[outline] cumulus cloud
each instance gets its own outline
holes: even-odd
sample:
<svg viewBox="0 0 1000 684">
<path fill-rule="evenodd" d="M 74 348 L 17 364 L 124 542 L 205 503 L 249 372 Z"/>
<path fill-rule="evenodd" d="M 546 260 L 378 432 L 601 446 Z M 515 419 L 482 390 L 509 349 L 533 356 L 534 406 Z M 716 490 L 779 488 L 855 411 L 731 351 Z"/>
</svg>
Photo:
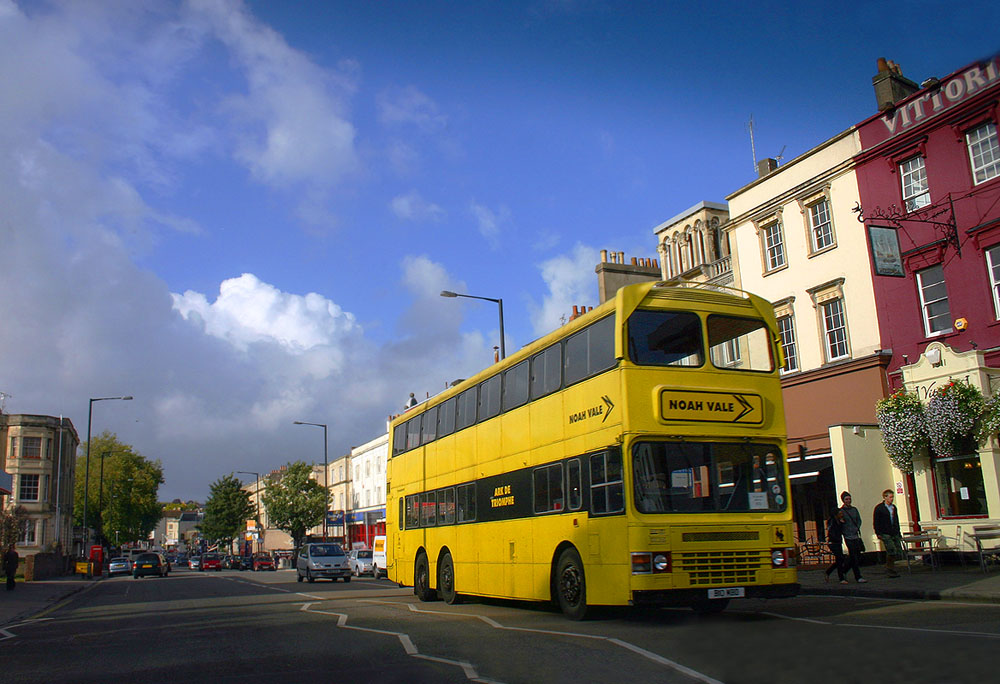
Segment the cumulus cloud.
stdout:
<svg viewBox="0 0 1000 684">
<path fill-rule="evenodd" d="M 558 256 L 541 263 L 539 267 L 542 277 L 548 288 L 548 293 L 543 299 L 542 303 L 533 307 L 532 322 L 535 334 L 539 336 L 546 334 L 562 325 L 571 313 L 573 305 L 596 306 L 594 268 L 598 262 L 598 249 L 577 243 L 570 253 Z"/>
<path fill-rule="evenodd" d="M 475 201 L 471 201 L 469 209 L 476 222 L 478 230 L 493 248 L 498 247 L 501 228 L 510 222 L 510 210 L 503 204 L 496 209 L 492 209 Z"/>
<path fill-rule="evenodd" d="M 390 201 L 390 209 L 397 218 L 407 221 L 439 221 L 444 218 L 446 212 L 438 205 L 424 200 L 418 192 L 414 190 L 406 194 L 395 197 Z"/>
</svg>

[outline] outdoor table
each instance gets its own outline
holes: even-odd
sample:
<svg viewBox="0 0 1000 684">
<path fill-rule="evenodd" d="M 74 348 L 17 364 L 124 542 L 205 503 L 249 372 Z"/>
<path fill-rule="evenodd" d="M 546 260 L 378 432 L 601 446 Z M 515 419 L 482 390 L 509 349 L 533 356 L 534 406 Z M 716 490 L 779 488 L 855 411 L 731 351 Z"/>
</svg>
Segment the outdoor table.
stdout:
<svg viewBox="0 0 1000 684">
<path fill-rule="evenodd" d="M 906 554 L 907 568 L 909 572 L 910 553 L 928 553 L 930 557 L 932 570 L 937 570 L 937 563 L 934 552 L 934 543 L 939 538 L 937 534 L 911 534 L 913 535 L 903 535 L 902 540 L 904 544 L 904 553 Z M 927 542 L 927 549 L 922 549 L 920 545 Z"/>
<path fill-rule="evenodd" d="M 986 555 L 991 552 L 996 553 L 1000 552 L 999 548 L 983 548 L 983 541 L 994 540 L 1000 539 L 1000 526 L 984 527 L 974 528 L 973 535 L 975 539 L 979 556 L 980 567 L 983 572 L 987 572 Z"/>
</svg>

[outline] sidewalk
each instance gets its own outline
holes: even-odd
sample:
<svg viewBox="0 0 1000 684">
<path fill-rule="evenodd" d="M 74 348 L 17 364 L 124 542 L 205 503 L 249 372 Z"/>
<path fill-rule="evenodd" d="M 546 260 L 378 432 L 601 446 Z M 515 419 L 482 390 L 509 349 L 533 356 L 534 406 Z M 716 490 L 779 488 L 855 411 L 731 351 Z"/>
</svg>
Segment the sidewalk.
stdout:
<svg viewBox="0 0 1000 684">
<path fill-rule="evenodd" d="M 848 574 L 849 585 L 840 584 L 834 571 L 828 584 L 825 580 L 824 568 L 817 566 L 799 566 L 798 578 L 802 588 L 799 595 L 828 595 L 902 599 L 975 601 L 1000 604 L 1000 572 L 994 565 L 986 574 L 981 571 L 977 562 L 973 561 L 964 566 L 960 564 L 946 565 L 936 571 L 923 564 L 913 563 L 908 573 L 905 565 L 898 564 L 899 578 L 889 578 L 883 565 L 866 565 L 861 568 L 862 577 L 869 582 L 860 584 L 855 582 L 852 573 Z"/>
<path fill-rule="evenodd" d="M 61 600 L 82 590 L 100 580 L 102 578 L 84 579 L 75 575 L 46 580 L 27 582 L 17 581 L 14 591 L 5 591 L 5 577 L 0 585 L 0 627 L 30 618 L 57 604 Z"/>
</svg>

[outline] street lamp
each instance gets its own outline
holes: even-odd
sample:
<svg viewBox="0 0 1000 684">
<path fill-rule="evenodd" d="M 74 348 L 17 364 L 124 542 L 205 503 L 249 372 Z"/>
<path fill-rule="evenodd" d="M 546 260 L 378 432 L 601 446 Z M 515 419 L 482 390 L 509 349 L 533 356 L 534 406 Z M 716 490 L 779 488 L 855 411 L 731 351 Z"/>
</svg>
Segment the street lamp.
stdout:
<svg viewBox="0 0 1000 684">
<path fill-rule="evenodd" d="M 260 517 L 260 494 L 259 487 L 260 477 L 259 473 L 250 471 L 237 471 L 237 474 L 248 474 L 256 476 L 256 488 L 255 492 L 257 501 L 256 517 L 259 521 Z"/>
<path fill-rule="evenodd" d="M 327 425 L 316 423 L 300 421 L 293 421 L 297 425 L 307 425 L 311 426 L 322 427 L 324 434 L 324 487 L 327 497 L 325 501 L 323 519 L 323 541 L 327 542 L 327 512 L 329 508 L 328 456 Z"/>
<path fill-rule="evenodd" d="M 440 292 L 440 296 L 450 298 L 460 297 L 476 299 L 494 302 L 498 304 L 499 310 L 499 325 L 500 347 L 500 359 L 505 359 L 504 323 L 502 298 L 498 299 L 477 296 L 465 294 L 461 294 L 446 290 Z"/>
<path fill-rule="evenodd" d="M 89 398 L 88 417 L 87 446 L 86 461 L 84 512 L 83 517 L 83 523 L 85 539 L 84 542 L 84 557 L 89 550 L 90 538 L 88 523 L 89 483 L 89 470 L 93 403 L 98 401 L 113 400 L 132 400 L 133 396 L 122 396 L 118 397 Z"/>
</svg>

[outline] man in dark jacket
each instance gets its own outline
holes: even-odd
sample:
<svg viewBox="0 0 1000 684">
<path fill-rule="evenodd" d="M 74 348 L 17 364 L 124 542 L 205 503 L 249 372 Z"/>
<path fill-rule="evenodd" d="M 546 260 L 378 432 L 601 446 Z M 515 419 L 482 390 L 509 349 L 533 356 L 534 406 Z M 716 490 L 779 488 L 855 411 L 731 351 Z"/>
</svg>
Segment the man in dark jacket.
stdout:
<svg viewBox="0 0 1000 684">
<path fill-rule="evenodd" d="M 843 503 L 841 510 L 844 514 L 842 526 L 842 536 L 848 550 L 848 554 L 844 569 L 845 576 L 848 568 L 852 569 L 857 583 L 864 583 L 868 581 L 861 576 L 860 567 L 861 555 L 864 551 L 864 545 L 861 536 L 861 517 L 857 508 L 852 505 L 852 495 L 845 490 L 840 496 Z"/>
<path fill-rule="evenodd" d="M 19 563 L 19 556 L 15 548 L 14 544 L 10 544 L 8 549 L 4 554 L 3 561 L 3 565 L 7 580 L 7 590 L 10 591 L 15 588 L 15 577 Z"/>
<path fill-rule="evenodd" d="M 894 492 L 890 489 L 886 489 L 882 494 L 883 502 L 877 505 L 873 512 L 873 529 L 882 541 L 886 552 L 886 569 L 889 576 L 894 578 L 899 576 L 894 567 L 895 559 L 903 557 L 903 550 L 898 511 L 897 507 L 893 504 Z"/>
</svg>

